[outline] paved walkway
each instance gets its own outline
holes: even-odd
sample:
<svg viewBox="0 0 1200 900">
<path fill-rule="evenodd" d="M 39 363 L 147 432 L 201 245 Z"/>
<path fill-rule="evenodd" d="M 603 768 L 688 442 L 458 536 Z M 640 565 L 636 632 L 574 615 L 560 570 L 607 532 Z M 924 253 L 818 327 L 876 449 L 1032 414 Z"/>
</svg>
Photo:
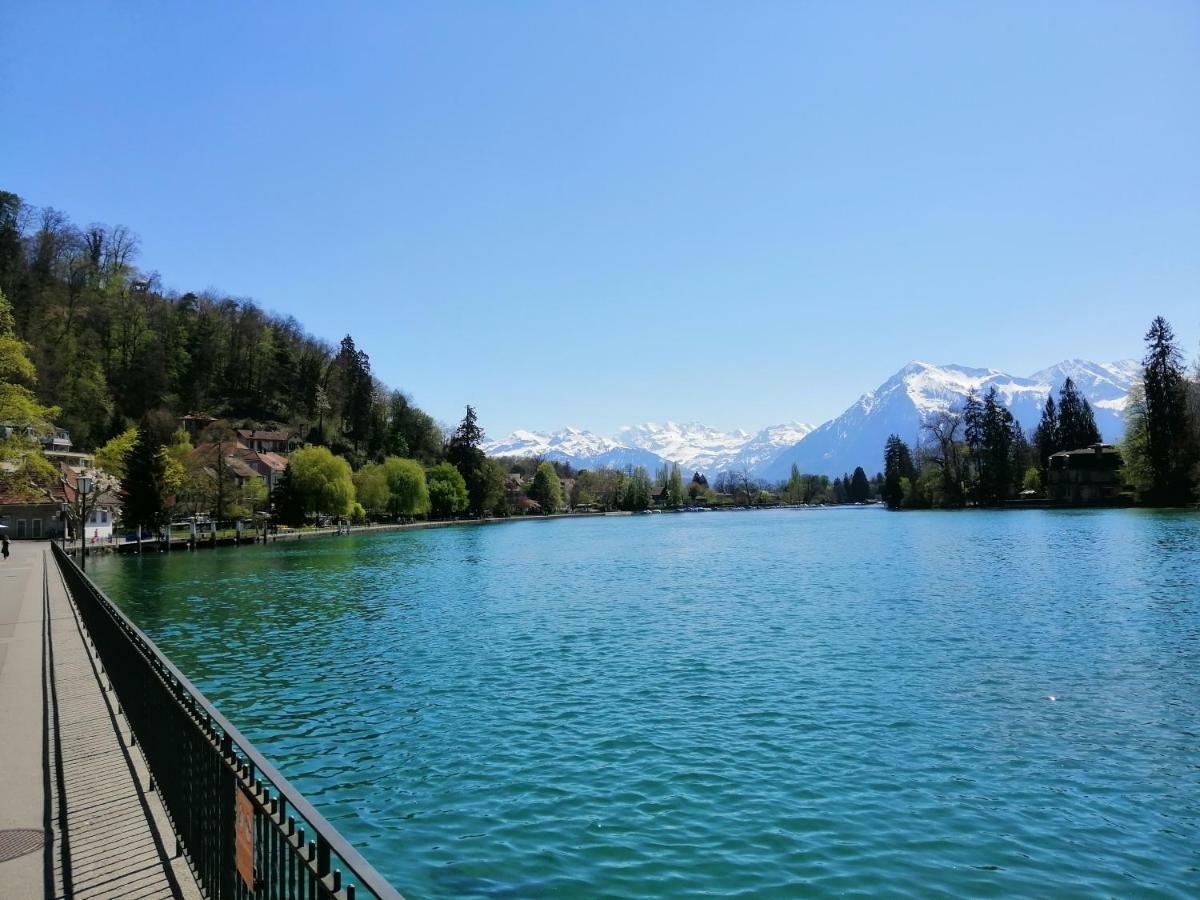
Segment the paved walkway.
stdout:
<svg viewBox="0 0 1200 900">
<path fill-rule="evenodd" d="M 12 542 L 12 558 L 0 562 L 0 896 L 16 898 L 199 898 L 200 893 L 182 857 L 175 856 L 175 841 L 137 748 L 131 748 L 128 726 L 92 652 L 45 542 Z"/>
</svg>

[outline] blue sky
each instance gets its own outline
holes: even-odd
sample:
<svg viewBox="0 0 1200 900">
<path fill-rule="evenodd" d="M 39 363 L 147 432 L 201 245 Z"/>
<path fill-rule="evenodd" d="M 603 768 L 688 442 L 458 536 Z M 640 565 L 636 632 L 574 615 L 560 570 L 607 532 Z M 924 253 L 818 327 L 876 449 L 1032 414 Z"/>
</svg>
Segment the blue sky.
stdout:
<svg viewBox="0 0 1200 900">
<path fill-rule="evenodd" d="M 1200 11 L 1198 3 L 809 3 L 63 4 L 9 0 L 0 13 L 0 187 L 87 221 L 126 223 L 142 237 L 141 263 L 178 291 L 210 288 L 255 299 L 333 342 L 350 331 L 386 383 L 406 389 L 436 417 L 452 422 L 473 402 L 490 434 L 573 424 L 606 432 L 626 423 L 673 418 L 728 428 L 831 418 L 912 358 L 994 367 L 1024 374 L 1068 357 L 1104 360 L 1137 355 L 1150 317 L 1166 314 L 1194 357 L 1200 333 Z"/>
</svg>

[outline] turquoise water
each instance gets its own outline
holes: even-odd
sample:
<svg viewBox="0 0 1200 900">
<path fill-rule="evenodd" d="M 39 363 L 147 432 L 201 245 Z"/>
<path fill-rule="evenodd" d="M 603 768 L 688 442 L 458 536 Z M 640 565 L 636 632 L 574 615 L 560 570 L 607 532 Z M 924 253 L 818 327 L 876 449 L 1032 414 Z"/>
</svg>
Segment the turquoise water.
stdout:
<svg viewBox="0 0 1200 900">
<path fill-rule="evenodd" d="M 867 508 L 567 520 L 343 538 L 137 559 L 108 558 L 89 566 L 96 579 L 293 782 L 407 897 L 788 897 L 868 893 L 907 896 L 1200 896 L 1200 515 L 1133 511 L 892 514 Z"/>
</svg>

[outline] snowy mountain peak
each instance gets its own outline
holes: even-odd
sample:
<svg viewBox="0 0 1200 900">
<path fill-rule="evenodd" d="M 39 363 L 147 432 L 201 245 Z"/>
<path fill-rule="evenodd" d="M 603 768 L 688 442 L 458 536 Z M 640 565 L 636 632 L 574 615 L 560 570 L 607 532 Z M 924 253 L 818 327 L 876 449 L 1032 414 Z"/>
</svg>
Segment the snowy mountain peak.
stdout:
<svg viewBox="0 0 1200 900">
<path fill-rule="evenodd" d="M 1117 441 L 1123 432 L 1123 414 L 1128 392 L 1141 375 L 1139 363 L 1131 359 L 1102 364 L 1071 358 L 1022 378 L 993 368 L 977 368 L 956 364 L 940 365 L 913 359 L 873 391 L 865 393 L 841 415 L 817 428 L 795 421 L 770 426 L 752 434 L 744 430 L 724 431 L 696 422 L 649 422 L 620 428 L 611 438 L 571 426 L 548 434 L 521 430 L 483 447 L 491 455 L 537 456 L 571 463 L 580 468 L 640 465 L 652 470 L 669 462 L 707 474 L 746 469 L 756 476 L 770 480 L 784 479 L 793 463 L 806 473 L 839 475 L 861 465 L 872 473 L 882 467 L 882 445 L 893 432 L 911 443 L 920 439 L 921 425 L 937 412 L 960 408 L 971 389 L 981 396 L 993 388 L 1027 431 L 1036 425 L 1047 395 L 1058 391 L 1069 376 L 1092 405 L 1103 438 Z"/>
<path fill-rule="evenodd" d="M 937 413 L 961 407 L 971 389 L 981 396 L 992 388 L 1026 430 L 1035 427 L 1046 398 L 1070 377 L 1092 406 L 1099 429 L 1106 440 L 1118 440 L 1123 432 L 1123 414 L 1128 392 L 1141 373 L 1137 363 L 1128 360 L 1102 364 L 1081 360 L 1067 360 L 1023 378 L 995 369 L 970 367 L 956 364 L 938 365 L 913 360 L 873 391 L 866 393 L 845 412 L 760 466 L 759 475 L 769 479 L 784 479 L 792 464 L 809 473 L 836 475 L 861 465 L 871 471 L 881 468 L 883 444 L 893 432 L 911 443 L 920 439 L 921 426 Z"/>
</svg>

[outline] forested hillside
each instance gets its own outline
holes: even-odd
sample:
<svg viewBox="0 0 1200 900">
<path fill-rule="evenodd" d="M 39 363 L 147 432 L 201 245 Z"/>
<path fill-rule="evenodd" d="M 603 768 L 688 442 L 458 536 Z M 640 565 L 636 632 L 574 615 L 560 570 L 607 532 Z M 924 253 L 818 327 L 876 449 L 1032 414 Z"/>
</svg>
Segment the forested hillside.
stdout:
<svg viewBox="0 0 1200 900">
<path fill-rule="evenodd" d="M 193 412 L 257 424 L 274 422 L 293 426 L 312 442 L 326 444 L 358 464 L 390 453 L 431 462 L 442 452 L 442 433 L 436 423 L 399 391 L 390 390 L 373 378 L 369 359 L 348 334 L 336 348 L 308 334 L 294 318 L 271 316 L 250 300 L 206 293 L 165 291 L 158 275 L 140 267 L 138 237 L 126 227 L 93 223 L 81 227 L 56 209 L 29 206 L 16 194 L 0 191 L 0 288 L 12 304 L 17 336 L 27 342 L 38 374 L 36 389 L 39 400 L 62 409 L 56 423 L 70 431 L 77 449 L 94 449 L 151 411 L 164 410 L 175 416 Z"/>
</svg>

